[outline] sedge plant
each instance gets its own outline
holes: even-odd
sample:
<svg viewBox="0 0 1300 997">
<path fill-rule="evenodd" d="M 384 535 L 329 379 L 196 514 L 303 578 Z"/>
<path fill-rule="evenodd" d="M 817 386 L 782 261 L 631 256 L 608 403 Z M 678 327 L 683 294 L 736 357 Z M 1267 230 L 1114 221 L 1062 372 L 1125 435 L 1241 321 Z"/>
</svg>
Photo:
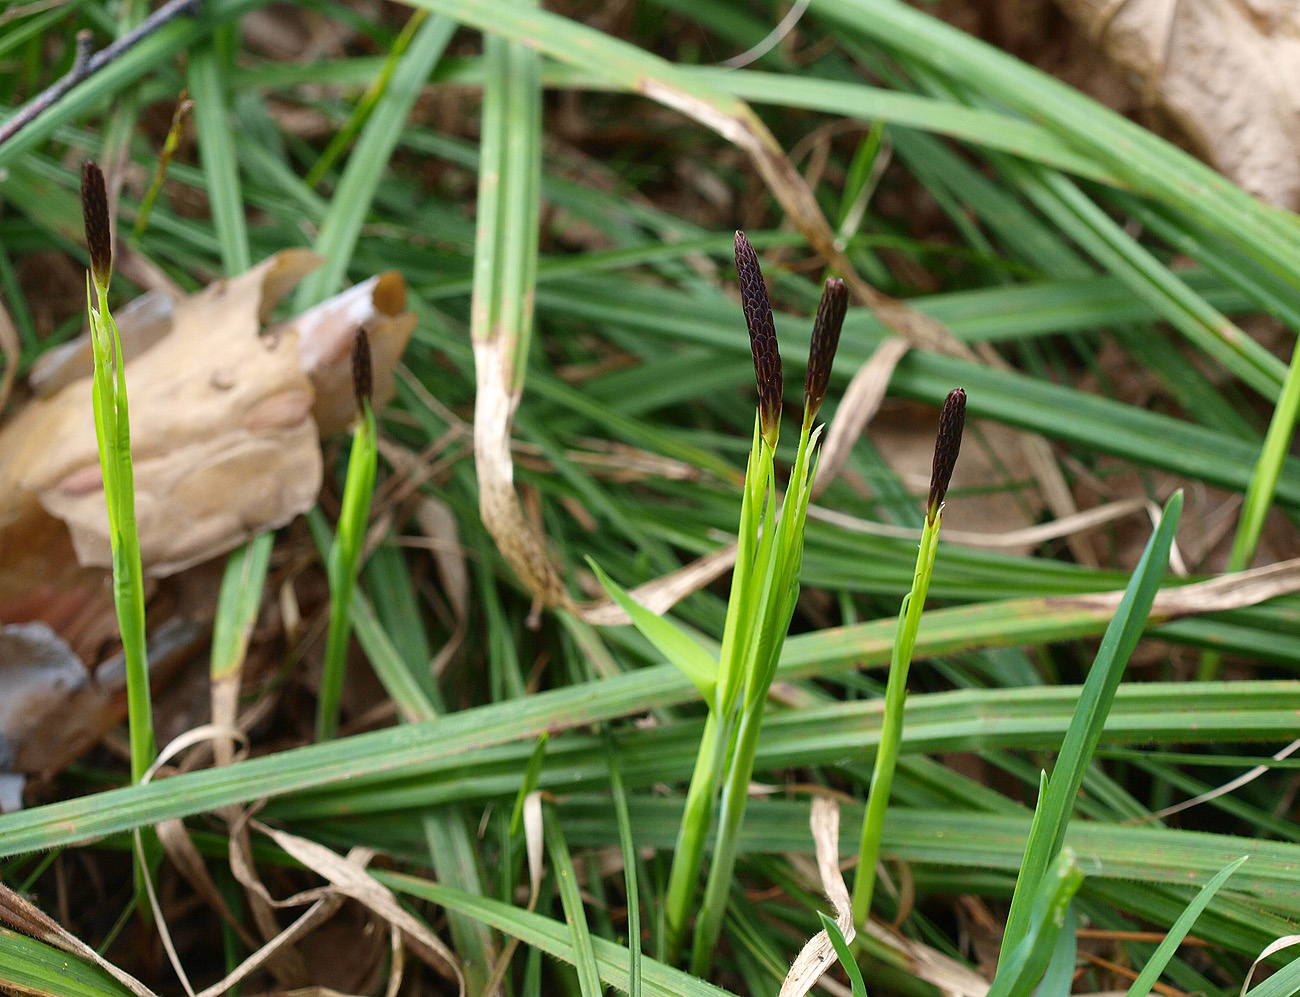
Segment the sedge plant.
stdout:
<svg viewBox="0 0 1300 997">
<path fill-rule="evenodd" d="M 107 510 L 112 557 L 113 593 L 123 650 L 127 688 L 129 740 L 132 782 L 140 782 L 155 755 L 145 627 L 144 578 L 136 516 L 125 366 L 119 334 L 107 301 L 113 263 L 111 224 L 104 175 L 94 162 L 85 162 L 82 173 L 82 206 L 91 266 L 87 284 L 87 306 L 93 357 L 92 405 Z"/>
<path fill-rule="evenodd" d="M 331 599 L 325 654 L 319 691 L 316 731 L 319 741 L 333 738 L 337 732 L 351 622 L 350 608 L 360 566 L 376 475 L 378 456 L 376 421 L 371 403 L 372 381 L 370 346 L 366 330 L 363 326 L 357 332 L 352 353 L 353 382 L 359 418 L 353 437 L 336 536 L 330 550 L 326 567 Z"/>
<path fill-rule="evenodd" d="M 907 690 L 907 679 L 920 621 L 934 566 L 944 501 L 960 449 L 965 419 L 966 395 L 961 387 L 948 393 L 941 414 L 932 467 L 932 477 L 912 587 L 902 602 L 891 655 L 880 738 L 870 785 L 852 897 L 852 912 L 855 925 L 864 924 L 870 910 L 886 810 L 902 741 L 903 714 Z"/>
<path fill-rule="evenodd" d="M 677 841 L 664 907 L 663 956 L 669 962 L 679 958 L 699 892 L 705 841 L 720 807 L 715 851 L 695 928 L 693 966 L 702 975 L 721 928 L 765 703 L 798 596 L 805 521 L 816 464 L 817 415 L 825 395 L 847 305 L 847 291 L 839 279 L 828 279 L 815 320 L 805 390 L 804 414 L 796 457 L 783 500 L 777 500 L 773 468 L 783 405 L 783 374 L 770 301 L 756 254 L 743 232 L 734 237 L 737 272 L 756 373 L 758 407 L 742 495 L 736 562 L 718 659 L 675 626 L 644 609 L 596 568 L 603 583 L 646 637 L 696 684 L 708 709 Z"/>
</svg>

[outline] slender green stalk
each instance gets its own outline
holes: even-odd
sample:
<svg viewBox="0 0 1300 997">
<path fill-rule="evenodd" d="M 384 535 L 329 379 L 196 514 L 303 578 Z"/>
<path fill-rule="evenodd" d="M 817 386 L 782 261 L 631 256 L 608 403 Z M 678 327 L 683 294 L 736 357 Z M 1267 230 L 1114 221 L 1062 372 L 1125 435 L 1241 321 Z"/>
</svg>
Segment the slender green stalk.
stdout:
<svg viewBox="0 0 1300 997">
<path fill-rule="evenodd" d="M 926 517 L 911 590 L 904 598 L 900 612 L 887 683 L 880 741 L 876 755 L 862 830 L 858 864 L 852 894 L 854 924 L 864 925 L 869 915 L 886 812 L 902 741 L 903 716 L 907 691 L 907 679 L 920 621 L 934 566 L 944 498 L 959 451 L 965 412 L 965 392 L 958 387 L 948 395 L 941 417 Z"/>
<path fill-rule="evenodd" d="M 309 188 L 316 188 L 348 146 L 355 138 L 368 119 L 388 87 L 398 63 L 410 44 L 415 32 L 429 15 L 428 10 L 418 10 L 410 17 L 393 43 L 387 55 L 381 72 L 362 96 L 345 125 L 333 136 L 325 149 L 304 177 L 303 182 Z"/>
<path fill-rule="evenodd" d="M 82 176 L 82 206 L 91 260 L 91 273 L 86 293 L 94 363 L 92 399 L 97 440 L 109 522 L 113 570 L 113 591 L 125 661 L 132 782 L 139 782 L 155 755 L 145 627 L 144 580 L 134 503 L 134 486 L 125 367 L 118 330 L 109 309 L 107 297 L 112 270 L 112 234 L 104 178 L 97 164 L 86 162 Z M 95 299 L 91 299 L 90 284 L 94 283 Z"/>
<path fill-rule="evenodd" d="M 624 868 L 627 909 L 627 934 L 629 954 L 628 991 L 629 997 L 642 997 L 642 971 L 641 926 L 637 858 L 625 791 L 617 759 L 616 747 L 611 739 L 607 739 L 607 762 L 609 770 L 610 785 L 619 832 L 619 838 Z"/>
<path fill-rule="evenodd" d="M 1240 571 L 1248 567 L 1255 553 L 1263 528 L 1265 518 L 1272 504 L 1300 414 L 1300 341 L 1295 348 L 1282 390 L 1274 410 L 1259 456 L 1244 497 L 1242 510 L 1227 566 L 1227 571 Z M 1221 657 L 1217 652 L 1208 652 L 1202 657 L 1197 674 L 1198 680 L 1207 681 L 1218 677 Z"/>
<path fill-rule="evenodd" d="M 712 824 L 715 797 L 724 773 L 725 754 L 731 731 L 731 715 L 742 682 L 747 635 L 738 639 L 741 617 L 747 618 L 752 598 L 750 579 L 753 573 L 753 557 L 740 554 L 757 550 L 759 529 L 773 468 L 774 451 L 763 441 L 760 418 L 756 416 L 753 441 L 744 485 L 738 539 L 738 553 L 724 628 L 715 694 L 709 710 L 686 799 L 686 803 L 673 860 L 665 902 L 666 927 L 664 961 L 676 963 L 697 893 L 705 840 Z"/>
<path fill-rule="evenodd" d="M 174 111 L 173 116 L 150 186 L 141 202 L 132 231 L 130 239 L 132 246 L 137 247 L 147 227 L 150 214 L 155 201 L 162 188 L 166 175 L 184 131 L 185 124 L 194 105 L 194 101 L 189 98 L 187 91 L 183 91 Z"/>
<path fill-rule="evenodd" d="M 327 568 L 331 597 L 331 606 L 324 663 L 321 677 L 316 729 L 318 740 L 331 739 L 337 731 L 351 621 L 350 608 L 364 544 L 377 467 L 377 432 L 374 414 L 370 402 L 371 380 L 368 338 L 364 328 L 358 331 L 353 353 L 354 386 L 360 415 L 351 450 L 337 534 L 329 556 Z"/>
</svg>

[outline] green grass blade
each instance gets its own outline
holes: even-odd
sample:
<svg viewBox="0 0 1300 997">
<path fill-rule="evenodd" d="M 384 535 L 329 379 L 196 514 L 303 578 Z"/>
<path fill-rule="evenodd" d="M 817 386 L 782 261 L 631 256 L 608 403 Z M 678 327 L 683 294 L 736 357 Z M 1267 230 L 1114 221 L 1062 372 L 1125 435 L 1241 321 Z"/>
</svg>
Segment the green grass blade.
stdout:
<svg viewBox="0 0 1300 997">
<path fill-rule="evenodd" d="M 705 648 L 669 621 L 644 608 L 604 572 L 594 560 L 588 558 L 588 563 L 607 592 L 629 616 L 639 632 L 659 650 L 669 662 L 679 668 L 699 691 L 702 699 L 707 703 L 712 702 L 718 675 L 718 663 Z"/>
<path fill-rule="evenodd" d="M 1182 492 L 1178 492 L 1169 500 L 1102 641 L 1079 700 L 1078 707 L 1065 736 L 1042 806 L 1044 820 L 1028 843 L 1001 950 L 1004 961 L 1013 953 L 1029 933 L 1030 898 L 1038 895 L 1039 884 L 1060 849 L 1084 774 L 1091 761 L 1129 658 L 1140 637 L 1167 564 L 1170 549 L 1182 509 Z"/>
<path fill-rule="evenodd" d="M 629 985 L 628 990 L 629 997 L 642 997 L 642 958 L 641 920 L 638 881 L 638 861 L 627 803 L 627 798 L 619 768 L 617 752 L 612 744 L 607 742 L 606 758 L 609 769 L 611 796 L 619 830 L 619 841 L 623 863 L 628 918 L 627 933 L 629 955 L 628 974 Z"/>
<path fill-rule="evenodd" d="M 850 979 L 852 997 L 868 997 L 865 982 L 852 952 L 837 923 L 822 911 L 818 911 L 818 916 L 834 948 L 841 965 Z"/>
<path fill-rule="evenodd" d="M 394 890 L 427 900 L 480 919 L 498 929 L 567 962 L 573 963 L 576 957 L 570 928 L 552 919 L 483 897 L 471 895 L 437 884 L 404 875 L 376 872 L 375 877 Z M 655 960 L 644 959 L 643 997 L 729 997 L 730 992 Z M 601 979 L 618 990 L 628 992 L 627 953 L 624 947 L 602 938 L 592 938 L 594 955 Z"/>
<path fill-rule="evenodd" d="M 1175 922 L 1132 983 L 1126 997 L 1147 997 L 1199 917 L 1219 890 L 1239 867 L 1250 857 L 1242 856 L 1219 871 L 1202 889 Z"/>
<path fill-rule="evenodd" d="M 571 856 L 558 820 L 553 811 L 545 813 L 545 836 L 566 920 L 570 928 L 573 954 L 573 964 L 577 972 L 582 997 L 602 997 L 604 991 L 596 961 L 592 937 L 586 916 L 583 898 L 579 889 Z"/>
<path fill-rule="evenodd" d="M 210 42 L 194 48 L 189 55 L 189 88 L 194 101 L 194 116 L 213 224 L 220 244 L 223 267 L 227 277 L 247 271 L 252 263 L 245 217 L 245 209 L 235 154 L 237 139 L 229 123 L 224 69 L 216 42 Z"/>
<path fill-rule="evenodd" d="M 234 673 L 242 666 L 249 636 L 260 605 L 274 542 L 273 533 L 262 533 L 229 555 L 223 576 L 213 628 L 211 656 L 211 674 L 214 682 L 219 682 Z"/>
<path fill-rule="evenodd" d="M 444 18 L 432 17 L 420 25 L 363 128 L 332 198 L 312 249 L 324 258 L 324 265 L 304 279 L 296 294 L 295 307 L 302 311 L 335 293 L 346 274 L 363 224 L 371 210 L 375 196 L 414 104 L 455 30 L 455 24 Z"/>
<path fill-rule="evenodd" d="M 51 946 L 4 928 L 0 928 L 0 986 L 12 987 L 16 992 L 49 995 L 53 997 L 134 997 L 130 991 L 106 972 Z"/>
</svg>

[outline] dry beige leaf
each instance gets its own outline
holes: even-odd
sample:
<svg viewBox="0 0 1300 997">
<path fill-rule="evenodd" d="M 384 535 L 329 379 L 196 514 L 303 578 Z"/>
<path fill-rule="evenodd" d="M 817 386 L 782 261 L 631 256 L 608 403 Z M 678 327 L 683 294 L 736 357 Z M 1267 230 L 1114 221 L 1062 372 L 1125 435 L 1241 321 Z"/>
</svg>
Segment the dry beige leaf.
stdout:
<svg viewBox="0 0 1300 997">
<path fill-rule="evenodd" d="M 439 677 L 455 656 L 464 640 L 468 618 L 469 580 L 457 519 L 449 505 L 431 496 L 421 495 L 416 503 L 415 518 L 423 535 L 430 543 L 429 547 L 442 588 L 454 616 L 454 629 L 446 644 L 436 652 L 430 666 L 432 673 Z"/>
<path fill-rule="evenodd" d="M 16 377 L 21 350 L 21 342 L 9 312 L 0 301 L 0 358 L 3 358 L 4 366 L 3 374 L 0 374 L 0 411 L 2 411 L 8 399 Z"/>
<path fill-rule="evenodd" d="M 823 889 L 835 910 L 835 920 L 846 941 L 851 943 L 856 935 L 850 897 L 839 867 L 839 805 L 832 797 L 817 794 L 812 801 L 810 819 L 819 876 Z M 807 942 L 794 961 L 782 985 L 778 997 L 804 997 L 836 961 L 836 952 L 827 932 L 822 929 Z"/>
<path fill-rule="evenodd" d="M 873 937 L 900 952 L 907 960 L 907 972 L 932 984 L 946 997 L 985 997 L 990 989 L 989 982 L 961 963 L 923 943 L 912 940 L 874 921 L 869 921 L 864 930 Z"/>
<path fill-rule="evenodd" d="M 734 566 L 737 553 L 736 543 L 732 543 L 700 557 L 679 569 L 633 589 L 629 593 L 635 601 L 653 613 L 662 614 L 682 599 L 706 586 Z M 606 598 L 578 605 L 574 608 L 575 614 L 587 623 L 606 626 L 630 624 L 631 620 L 625 611 L 611 599 Z"/>
<path fill-rule="evenodd" d="M 1289 947 L 1300 945 L 1300 934 L 1292 934 L 1278 938 L 1263 949 L 1244 978 L 1239 993 L 1240 997 L 1244 997 L 1247 992 L 1254 973 L 1261 963 L 1270 956 Z"/>
<path fill-rule="evenodd" d="M 320 259 L 306 250 L 286 250 L 238 276 L 170 305 L 164 297 L 149 297 L 139 307 L 123 309 L 123 345 L 130 398 L 137 509 L 143 559 L 149 575 L 164 576 L 228 550 L 261 531 L 282 525 L 315 503 L 321 478 L 320 435 L 341 428 L 355 412 L 350 382 L 340 375 L 357 325 L 364 322 L 371 335 L 377 400 L 392 397 L 392 371 L 413 330 L 414 316 L 404 311 L 405 285 L 398 273 L 382 274 L 267 332 L 262 331 L 274 307 Z M 0 547 L 23 552 L 0 567 L 0 604 L 26 596 L 47 580 L 67 586 L 76 582 L 76 565 L 106 568 L 111 560 L 97 451 L 89 400 L 88 352 L 81 342 L 42 368 L 37 387 L 45 394 L 26 406 L 0 432 Z"/>
<path fill-rule="evenodd" d="M 1300 591 L 1300 558 L 1271 565 L 1222 575 L 1204 581 L 1181 586 L 1163 588 L 1157 593 L 1150 616 L 1153 621 L 1160 622 L 1173 618 L 1245 608 L 1278 596 Z M 1112 614 L 1124 595 L 1121 591 L 1088 595 L 1050 597 L 1044 601 L 1050 605 L 1070 605 Z"/>
<path fill-rule="evenodd" d="M 945 528 L 941 534 L 946 542 L 991 549 L 1032 548 L 1047 541 L 1080 533 L 1151 508 L 1152 504 L 1143 499 L 1128 499 L 1105 504 L 1062 519 L 1014 530 L 991 532 L 951 529 Z M 808 511 L 809 519 L 831 524 L 852 532 L 903 539 L 919 539 L 921 530 L 879 523 L 810 504 Z"/>
<path fill-rule="evenodd" d="M 335 914 L 344 902 L 344 898 L 335 892 L 318 900 L 293 923 L 248 957 L 220 981 L 199 993 L 198 997 L 218 997 L 265 965 L 293 951 L 292 946 L 306 935 Z M 310 989 L 305 987 L 287 992 L 304 992 Z"/>
<path fill-rule="evenodd" d="M 1056 0 L 1061 9 L 1094 39 L 1114 62 L 1140 79 L 1147 98 L 1155 102 L 1178 126 L 1214 167 L 1268 203 L 1292 210 L 1300 206 L 1300 22 L 1300 6 L 1289 0 Z"/>
<path fill-rule="evenodd" d="M 511 389 L 513 373 L 506 337 L 499 335 L 490 338 L 476 339 L 474 343 L 476 382 L 474 433 L 475 462 L 479 485 L 480 517 L 505 560 L 533 596 L 545 606 L 572 609 L 573 602 L 549 557 L 543 539 L 524 514 L 513 485 L 513 463 L 510 451 L 510 435 L 513 416 L 520 399 L 519 389 Z"/>
<path fill-rule="evenodd" d="M 1272 766 L 1261 764 L 1211 790 L 1144 816 L 1127 820 L 1125 824 L 1137 824 L 1155 820 L 1163 820 L 1168 817 L 1203 804 L 1232 792 L 1267 774 L 1272 770 Z M 1273 761 L 1280 761 L 1286 759 L 1300 749 L 1300 739 L 1296 739 L 1270 756 Z"/>
<path fill-rule="evenodd" d="M 823 443 L 812 491 L 814 498 L 820 495 L 839 474 L 850 453 L 867 425 L 879 410 L 895 368 L 910 347 L 903 339 L 891 338 L 883 341 L 865 364 L 855 373 L 838 406 Z"/>
<path fill-rule="evenodd" d="M 257 828 L 298 861 L 326 879 L 341 893 L 359 902 L 389 924 L 402 931 L 410 947 L 426 964 L 445 977 L 456 980 L 462 997 L 465 993 L 464 978 L 454 954 L 436 934 L 401 906 L 392 892 L 367 873 L 361 864 L 307 839 L 259 824 Z"/>
<path fill-rule="evenodd" d="M 127 376 L 131 400 L 137 513 L 143 558 L 149 571 L 167 573 L 205 559 L 267 527 L 281 525 L 313 503 L 322 471 L 314 424 L 310 423 L 311 384 L 297 364 L 293 338 L 262 339 L 258 335 L 262 313 L 274 305 L 272 288 L 286 289 L 316 263 L 311 253 L 281 253 L 240 277 L 215 284 L 176 309 L 172 333 L 128 363 Z M 68 525 L 80 563 L 104 568 L 112 564 L 88 381 L 82 379 L 27 407 L 0 435 L 0 478 L 23 495 L 34 495 L 46 511 Z"/>
</svg>

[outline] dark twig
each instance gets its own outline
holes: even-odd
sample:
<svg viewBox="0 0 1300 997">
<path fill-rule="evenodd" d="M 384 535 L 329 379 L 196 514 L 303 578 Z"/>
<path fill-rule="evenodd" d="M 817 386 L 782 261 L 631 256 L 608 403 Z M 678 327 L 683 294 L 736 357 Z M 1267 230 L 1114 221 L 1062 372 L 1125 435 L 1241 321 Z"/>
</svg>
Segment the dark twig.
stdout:
<svg viewBox="0 0 1300 997">
<path fill-rule="evenodd" d="M 67 94 L 73 87 L 102 69 L 159 28 L 180 16 L 197 13 L 203 0 L 170 0 L 166 4 L 130 31 L 94 55 L 90 55 L 91 35 L 87 29 L 79 32 L 76 38 L 77 47 L 73 65 L 69 72 L 18 110 L 7 122 L 0 126 L 0 147 L 6 142 Z"/>
</svg>

